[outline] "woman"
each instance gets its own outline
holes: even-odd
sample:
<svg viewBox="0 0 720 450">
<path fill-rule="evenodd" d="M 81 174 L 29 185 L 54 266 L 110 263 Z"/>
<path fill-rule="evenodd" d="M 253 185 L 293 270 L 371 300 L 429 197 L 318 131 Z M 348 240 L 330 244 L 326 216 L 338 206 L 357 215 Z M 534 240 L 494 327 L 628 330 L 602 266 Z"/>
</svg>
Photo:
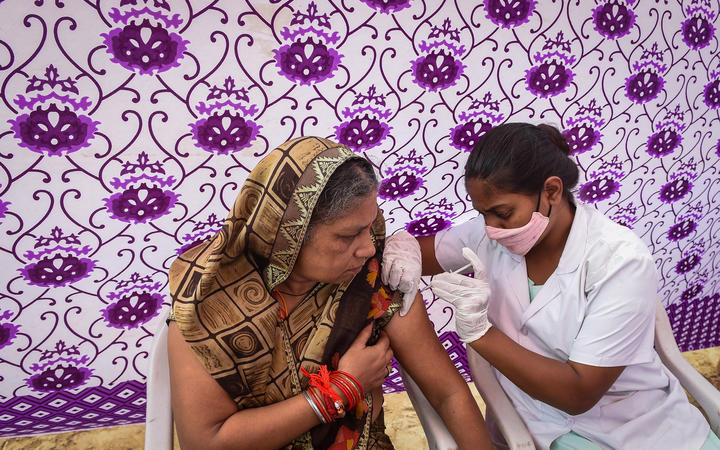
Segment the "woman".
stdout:
<svg viewBox="0 0 720 450">
<path fill-rule="evenodd" d="M 421 300 L 402 317 L 394 315 L 401 303 L 381 282 L 377 272 L 384 241 L 384 222 L 376 203 L 377 182 L 371 164 L 345 147 L 320 138 L 300 138 L 287 142 L 267 155 L 249 175 L 222 230 L 208 242 L 188 250 L 173 263 L 169 273 L 173 305 L 168 340 L 173 411 L 182 448 L 224 449 L 229 448 L 393 448 L 384 430 L 382 411 L 382 384 L 389 372 L 393 354 L 421 388 L 462 448 L 491 448 L 481 415 L 465 383 L 438 342 Z"/>
<path fill-rule="evenodd" d="M 435 277 L 431 283 L 434 294 L 456 306 L 456 332 L 466 342 L 497 369 L 499 381 L 521 415 L 539 448 L 688 449 L 720 448 L 717 439 L 698 410 L 690 405 L 676 378 L 663 366 L 653 348 L 657 276 L 652 256 L 641 240 L 630 230 L 611 221 L 590 206 L 575 204 L 571 191 L 578 181 L 578 168 L 569 157 L 569 147 L 557 128 L 510 122 L 488 131 L 471 152 L 465 168 L 465 186 L 479 217 L 432 236 L 419 238 L 422 255 L 422 272 L 427 275 L 456 270 L 471 261 L 476 278 L 446 272 Z M 401 280 L 407 285 L 413 283 L 400 275 L 410 259 L 399 260 L 390 249 L 385 255 L 384 269 L 393 286 Z M 412 252 L 407 234 L 397 238 L 391 237 L 388 248 Z"/>
</svg>

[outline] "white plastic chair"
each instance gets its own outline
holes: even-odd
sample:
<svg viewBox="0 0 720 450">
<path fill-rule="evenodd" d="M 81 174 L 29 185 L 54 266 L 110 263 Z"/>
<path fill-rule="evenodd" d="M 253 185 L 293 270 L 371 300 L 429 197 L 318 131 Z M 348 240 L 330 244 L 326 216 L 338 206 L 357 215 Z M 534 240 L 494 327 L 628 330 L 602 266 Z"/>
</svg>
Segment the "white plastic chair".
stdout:
<svg viewBox="0 0 720 450">
<path fill-rule="evenodd" d="M 658 299 L 656 309 L 654 346 L 664 365 L 677 377 L 681 384 L 706 413 L 711 428 L 715 434 L 720 434 L 720 392 L 688 363 L 682 355 L 674 338 L 668 316 L 662 302 Z M 527 450 L 535 448 L 530 433 L 497 380 L 490 364 L 471 348 L 467 346 L 467 356 L 470 368 L 475 384 L 486 403 L 488 413 L 492 415 L 509 449 L 522 449 Z"/>
<path fill-rule="evenodd" d="M 145 450 L 172 450 L 174 437 L 173 432 L 173 416 L 172 412 L 167 342 L 168 328 L 165 321 L 161 319 L 151 347 L 149 358 L 150 358 L 146 389 L 147 394 L 145 438 Z"/>
<path fill-rule="evenodd" d="M 173 418 L 171 404 L 169 372 L 169 366 L 167 354 L 167 340 L 168 328 L 164 320 L 161 320 L 150 351 L 150 361 L 147 379 L 147 392 L 145 442 L 145 450 L 173 450 Z M 442 421 L 410 376 L 405 373 L 401 367 L 400 372 L 412 404 L 415 409 L 427 438 L 430 450 L 443 450 L 456 449 L 457 445 Z"/>
</svg>

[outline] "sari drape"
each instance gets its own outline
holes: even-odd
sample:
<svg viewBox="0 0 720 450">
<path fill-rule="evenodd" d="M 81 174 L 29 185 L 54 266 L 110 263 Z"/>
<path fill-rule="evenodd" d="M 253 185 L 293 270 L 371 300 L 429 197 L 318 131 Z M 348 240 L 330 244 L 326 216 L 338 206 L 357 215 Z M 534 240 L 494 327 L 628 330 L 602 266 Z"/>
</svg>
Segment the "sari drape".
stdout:
<svg viewBox="0 0 720 450">
<path fill-rule="evenodd" d="M 382 284 L 378 275 L 385 233 L 384 219 L 380 213 L 370 229 L 377 253 L 352 280 L 339 284 L 318 283 L 285 320 L 279 320 L 279 304 L 272 295 L 272 290 L 289 276 L 300 251 L 311 216 L 319 195 L 333 172 L 348 159 L 361 157 L 344 146 L 316 137 L 304 137 L 289 141 L 269 153 L 249 174 L 221 230 L 208 241 L 186 251 L 173 262 L 169 272 L 169 283 L 172 300 L 172 315 L 181 333 L 205 368 L 241 409 L 265 406 L 299 394 L 307 387 L 308 380 L 300 371 L 301 366 L 313 374 L 321 363 L 332 369 L 363 327 L 373 320 L 375 332 L 385 325 L 400 306 L 400 300 Z M 372 399 L 368 392 L 364 402 L 340 420 L 316 427 L 296 439 L 286 448 L 366 448 L 370 440 L 378 440 L 378 446 L 391 445 L 386 437 L 370 436 Z M 373 424 L 373 430 L 383 428 Z"/>
</svg>

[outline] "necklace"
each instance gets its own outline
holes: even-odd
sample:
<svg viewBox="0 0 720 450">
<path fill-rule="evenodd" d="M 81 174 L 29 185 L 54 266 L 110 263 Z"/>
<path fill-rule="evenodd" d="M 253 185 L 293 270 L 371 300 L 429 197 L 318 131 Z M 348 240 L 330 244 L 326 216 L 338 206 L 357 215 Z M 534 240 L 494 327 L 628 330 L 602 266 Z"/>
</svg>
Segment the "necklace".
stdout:
<svg viewBox="0 0 720 450">
<path fill-rule="evenodd" d="M 295 293 L 283 291 L 282 292 L 281 290 L 277 288 L 273 289 L 281 294 L 283 294 L 293 296 L 303 296 L 307 294 L 314 289 L 315 286 L 312 287 L 306 291 L 301 293 Z"/>
<path fill-rule="evenodd" d="M 280 308 L 278 312 L 278 320 L 281 322 L 287 319 L 289 315 L 289 313 L 286 299 L 284 298 L 283 294 L 290 295 L 298 297 L 300 296 L 304 296 L 315 288 L 315 285 L 312 288 L 302 293 L 296 294 L 294 293 L 281 291 L 277 288 L 273 289 L 271 293 L 276 300 L 280 301 Z"/>
</svg>

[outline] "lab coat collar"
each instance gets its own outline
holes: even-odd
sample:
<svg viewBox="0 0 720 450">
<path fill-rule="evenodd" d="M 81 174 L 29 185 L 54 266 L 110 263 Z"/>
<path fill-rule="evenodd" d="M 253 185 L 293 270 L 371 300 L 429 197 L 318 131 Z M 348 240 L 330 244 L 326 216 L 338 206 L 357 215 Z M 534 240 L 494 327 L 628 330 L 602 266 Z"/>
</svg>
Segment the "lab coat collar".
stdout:
<svg viewBox="0 0 720 450">
<path fill-rule="evenodd" d="M 590 212 L 586 209 L 590 207 L 583 204 L 577 204 L 574 217 L 567 240 L 557 267 L 555 271 L 556 274 L 563 274 L 573 272 L 578 268 L 582 261 L 587 243 L 588 225 L 590 217 Z"/>
<path fill-rule="evenodd" d="M 521 326 L 524 326 L 531 317 L 555 299 L 560 296 L 564 284 L 563 275 L 571 273 L 578 269 L 581 263 L 585 251 L 587 232 L 587 223 L 589 218 L 589 214 L 584 205 L 579 205 L 576 209 L 570 232 L 557 267 L 553 274 L 550 276 L 535 298 L 524 311 L 521 321 Z"/>
</svg>

